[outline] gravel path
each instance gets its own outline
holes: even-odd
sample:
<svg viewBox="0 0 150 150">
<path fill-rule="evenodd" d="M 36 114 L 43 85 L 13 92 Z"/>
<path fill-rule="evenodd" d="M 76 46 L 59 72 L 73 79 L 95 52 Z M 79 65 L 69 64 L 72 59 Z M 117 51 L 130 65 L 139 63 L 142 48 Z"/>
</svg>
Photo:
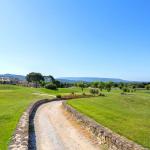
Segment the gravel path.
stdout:
<svg viewBox="0 0 150 150">
<path fill-rule="evenodd" d="M 54 101 L 40 106 L 36 113 L 34 121 L 35 130 L 36 138 L 36 144 L 37 150 L 97 150 L 99 149 L 98 146 L 94 145 L 92 141 L 83 133 L 74 125 L 72 124 L 70 120 L 68 120 L 61 106 L 62 105 L 62 101 Z"/>
</svg>

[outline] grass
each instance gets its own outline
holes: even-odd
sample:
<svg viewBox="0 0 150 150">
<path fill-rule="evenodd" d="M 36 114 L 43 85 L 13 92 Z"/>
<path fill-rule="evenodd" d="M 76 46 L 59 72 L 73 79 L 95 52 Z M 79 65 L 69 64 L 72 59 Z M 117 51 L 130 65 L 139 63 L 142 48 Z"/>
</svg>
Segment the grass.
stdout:
<svg viewBox="0 0 150 150">
<path fill-rule="evenodd" d="M 47 98 L 51 98 L 52 95 L 61 94 L 63 95 L 68 93 L 75 92 L 79 93 L 82 90 L 77 88 L 72 88 L 64 89 L 66 88 L 59 89 L 56 91 L 46 89 L 42 88 L 32 88 L 22 87 L 11 85 L 0 85 L 0 150 L 4 150 L 8 149 L 8 145 L 11 137 L 15 129 L 20 117 L 25 110 L 31 103 L 40 99 Z"/>
<path fill-rule="evenodd" d="M 51 90 L 43 88 L 42 89 L 38 89 L 42 92 L 56 95 L 59 94 L 65 95 L 68 94 L 72 94 L 70 93 L 75 92 L 77 95 L 77 93 L 81 93 L 81 89 L 79 88 L 60 88 L 57 90 Z M 88 89 L 84 89 L 84 92 L 88 93 L 86 92 L 90 91 Z"/>
<path fill-rule="evenodd" d="M 119 90 L 117 91 L 118 90 L 111 92 L 105 97 L 100 97 L 72 100 L 68 101 L 69 106 L 70 105 L 82 113 L 92 118 L 99 123 L 107 127 L 121 135 L 125 136 L 129 139 L 134 141 L 144 146 L 145 147 L 150 148 L 150 92 L 142 90 L 143 91 L 138 91 L 135 93 L 128 95 L 121 95 Z"/>
<path fill-rule="evenodd" d="M 136 92 L 131 95 L 120 95 L 120 91 L 114 90 L 111 93 L 103 92 L 108 96 L 104 97 L 96 97 L 88 99 L 82 99 L 72 100 L 68 101 L 69 104 L 81 112 L 87 115 L 95 120 L 99 123 L 128 138 L 146 147 L 150 148 L 150 91 L 141 90 Z M 8 145 L 11 137 L 15 129 L 19 119 L 22 113 L 32 102 L 45 98 L 49 98 L 53 95 L 61 94 L 62 95 L 69 94 L 72 92 L 81 93 L 81 89 L 77 88 L 62 88 L 55 91 L 42 88 L 32 88 L 22 87 L 10 85 L 0 85 L 0 150 L 4 150 L 8 149 Z M 85 89 L 84 92 L 88 92 L 88 89 Z"/>
</svg>

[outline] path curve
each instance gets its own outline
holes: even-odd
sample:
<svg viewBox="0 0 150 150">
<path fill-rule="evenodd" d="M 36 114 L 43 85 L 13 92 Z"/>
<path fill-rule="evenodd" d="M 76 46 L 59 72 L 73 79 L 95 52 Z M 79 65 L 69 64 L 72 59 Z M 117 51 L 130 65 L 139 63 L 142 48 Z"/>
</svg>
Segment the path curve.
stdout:
<svg viewBox="0 0 150 150">
<path fill-rule="evenodd" d="M 78 129 L 68 120 L 61 106 L 62 106 L 62 101 L 55 101 L 53 102 L 47 103 L 40 106 L 37 111 L 35 115 L 34 122 L 35 131 L 36 139 L 36 144 L 37 150 L 97 150 L 99 149 L 97 145 L 94 145 L 92 141 L 87 137 Z"/>
</svg>

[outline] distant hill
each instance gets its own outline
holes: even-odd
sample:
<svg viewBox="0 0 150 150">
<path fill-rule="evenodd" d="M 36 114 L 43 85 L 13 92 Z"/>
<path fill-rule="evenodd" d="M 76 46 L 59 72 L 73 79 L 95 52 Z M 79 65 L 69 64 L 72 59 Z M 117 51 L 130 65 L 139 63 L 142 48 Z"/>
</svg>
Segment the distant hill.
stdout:
<svg viewBox="0 0 150 150">
<path fill-rule="evenodd" d="M 61 77 L 59 78 L 55 78 L 58 80 L 62 82 L 65 82 L 70 83 L 83 81 L 84 82 L 90 82 L 99 81 L 106 82 L 110 81 L 115 82 L 129 82 L 129 81 L 121 79 L 115 78 L 106 78 L 92 77 Z M 23 81 L 27 80 L 24 78 L 26 77 L 22 75 L 8 74 L 0 74 L 0 77 L 4 77 L 14 79 L 18 79 L 22 81 Z"/>
<path fill-rule="evenodd" d="M 121 79 L 115 78 L 106 78 L 92 77 L 61 77 L 56 79 L 62 82 L 69 82 L 70 83 L 83 81 L 84 82 L 90 82 L 99 81 L 106 82 L 110 81 L 115 82 L 129 82 L 129 81 Z"/>
<path fill-rule="evenodd" d="M 9 74 L 0 74 L 0 77 L 9 78 L 13 79 L 17 79 L 21 81 L 25 81 L 25 79 L 26 81 L 25 76 L 21 75 Z"/>
</svg>

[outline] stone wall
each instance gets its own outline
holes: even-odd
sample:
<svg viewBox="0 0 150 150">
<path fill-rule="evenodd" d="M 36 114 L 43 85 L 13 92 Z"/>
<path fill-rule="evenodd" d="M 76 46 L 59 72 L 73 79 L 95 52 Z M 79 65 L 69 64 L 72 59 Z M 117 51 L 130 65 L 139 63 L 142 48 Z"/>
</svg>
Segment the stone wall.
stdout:
<svg viewBox="0 0 150 150">
<path fill-rule="evenodd" d="M 33 117 L 38 107 L 43 104 L 46 103 L 53 101 L 60 100 L 58 99 L 54 99 L 48 100 L 50 99 L 43 99 L 45 100 L 41 100 L 34 103 L 30 105 L 27 109 L 23 114 L 20 119 L 15 131 L 13 135 L 8 149 L 11 150 L 26 150 L 30 149 L 29 146 L 30 148 L 29 141 L 29 137 L 30 133 L 29 135 L 30 125 L 31 127 L 30 122 L 31 118 Z"/>
<path fill-rule="evenodd" d="M 82 123 L 82 125 L 93 133 L 99 141 L 102 144 L 107 146 L 109 150 L 149 150 L 141 146 L 115 133 L 108 129 L 97 123 L 93 120 L 87 117 L 80 113 L 70 106 L 65 103 L 67 102 L 63 102 L 63 105 L 66 110 L 71 113 L 73 117 L 75 117 L 77 121 Z M 35 114 L 38 107 L 43 104 L 46 103 L 59 100 L 60 99 L 54 99 L 48 100 L 50 99 L 45 99 L 36 102 L 30 105 L 27 109 L 23 114 L 20 119 L 12 138 L 8 149 L 11 150 L 32 150 L 37 149 L 31 144 L 30 146 L 30 143 L 32 143 L 30 136 L 32 136 L 32 130 L 33 120 Z M 35 141 L 33 141 L 34 143 L 35 145 Z"/>
<path fill-rule="evenodd" d="M 65 110 L 71 113 L 73 117 L 92 133 L 94 135 L 95 135 L 98 140 L 100 144 L 105 145 L 106 145 L 107 149 L 110 150 L 149 150 L 141 146 L 113 132 L 109 129 L 99 124 L 93 120 L 75 110 L 75 109 L 68 105 L 67 104 L 65 100 L 63 103 L 63 108 L 64 106 Z"/>
<path fill-rule="evenodd" d="M 54 98 L 56 99 L 46 99 L 40 100 L 30 105 L 27 109 L 22 115 L 16 128 L 10 142 L 8 150 L 32 150 L 36 149 L 35 143 L 36 145 L 35 136 L 33 120 L 35 114 L 38 107 L 43 104 L 46 103 L 53 101 L 57 101 L 61 99 Z M 61 97 L 66 100 L 75 98 L 74 96 L 72 97 Z M 79 98 L 84 96 L 80 95 Z"/>
</svg>

